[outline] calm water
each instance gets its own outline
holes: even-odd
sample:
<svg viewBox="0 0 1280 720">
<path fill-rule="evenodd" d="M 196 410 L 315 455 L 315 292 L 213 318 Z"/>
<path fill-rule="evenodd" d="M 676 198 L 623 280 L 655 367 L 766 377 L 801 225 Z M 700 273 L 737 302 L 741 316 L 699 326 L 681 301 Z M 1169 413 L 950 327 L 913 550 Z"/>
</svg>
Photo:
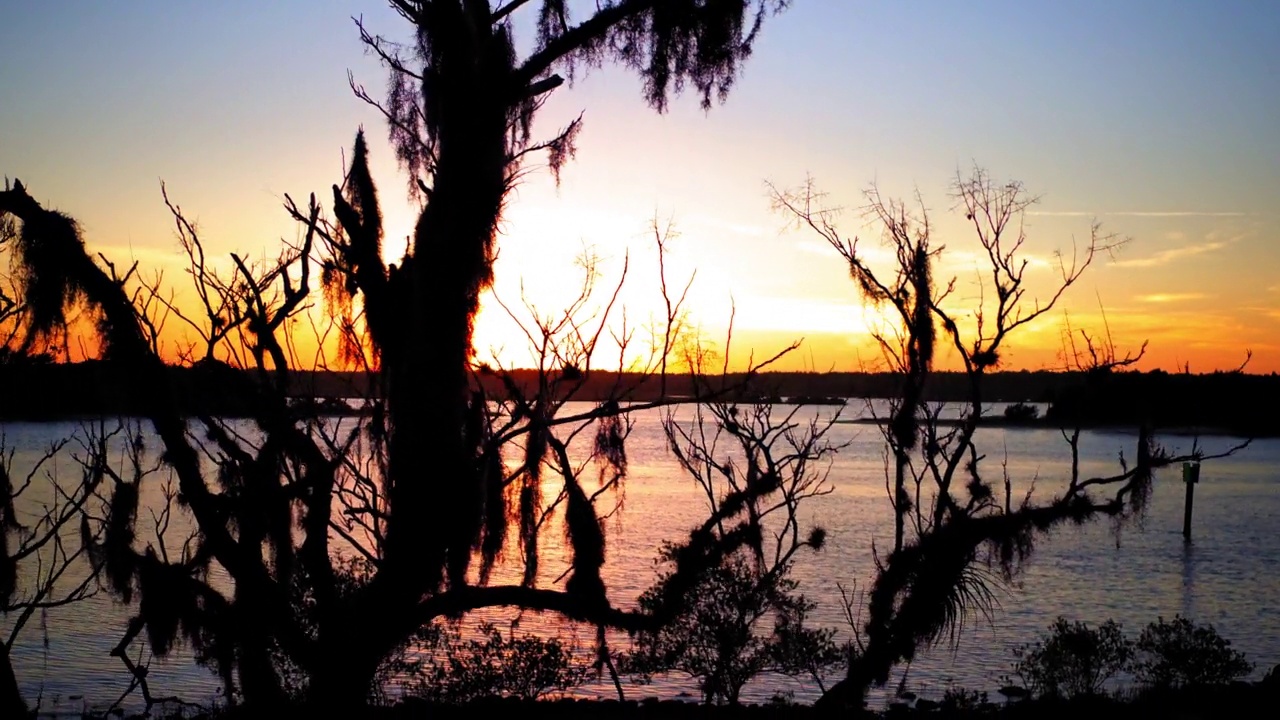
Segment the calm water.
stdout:
<svg viewBox="0 0 1280 720">
<path fill-rule="evenodd" d="M 1095 624 L 1112 617 L 1133 633 L 1158 616 L 1182 615 L 1213 624 L 1258 666 L 1258 675 L 1280 661 L 1280 581 L 1272 566 L 1280 554 L 1280 440 L 1259 440 L 1236 456 L 1204 464 L 1196 495 L 1193 545 L 1184 545 L 1181 535 L 1183 488 L 1178 467 L 1160 474 L 1144 523 L 1126 526 L 1118 536 L 1109 522 L 1061 530 L 1045 541 L 1015 586 L 1003 589 L 993 624 L 978 617 L 966 627 L 956 646 L 932 649 L 911 666 L 906 684 L 924 695 L 938 696 L 948 683 L 993 691 L 1010 668 L 1011 646 L 1032 641 L 1058 614 Z M 805 594 L 818 603 L 814 624 L 843 627 L 837 583 L 860 589 L 870 586 L 872 541 L 883 549 L 892 543 L 892 522 L 885 489 L 883 444 L 877 427 L 840 423 L 829 434 L 834 443 L 850 443 L 830 464 L 831 495 L 812 500 L 801 511 L 802 521 L 826 527 L 829 541 L 821 553 L 803 553 L 793 573 Z M 668 454 L 656 410 L 637 415 L 628 447 L 630 466 L 623 511 L 608 523 L 610 545 L 604 577 L 616 602 L 629 603 L 655 580 L 654 557 L 662 540 L 678 538 L 705 516 L 705 502 L 693 481 L 682 474 Z M 111 703 L 129 684 L 120 661 L 107 656 L 128 623 L 129 610 L 100 595 L 84 603 L 31 619 L 14 649 L 19 680 L 29 701 L 41 695 L 43 707 L 69 709 Z M 1063 488 L 1069 474 L 1069 449 L 1057 430 L 986 429 L 977 437 L 988 477 L 997 477 L 1005 461 L 1018 499 L 1034 484 L 1037 496 L 1047 497 Z M 153 661 L 150 677 L 152 693 L 206 703 L 218 695 L 221 683 L 180 648 L 169 659 Z M 8 447 L 15 448 L 14 471 L 22 474 L 51 442 L 78 430 L 75 423 L 1 425 Z M 1090 432 L 1082 438 L 1083 474 L 1114 473 L 1119 452 L 1132 459 L 1135 436 L 1124 432 Z M 588 652 L 593 634 L 590 628 L 575 628 L 551 616 L 525 616 L 521 629 L 575 639 Z M 816 686 L 768 676 L 749 685 L 743 700 L 760 702 L 779 690 L 793 690 L 798 700 L 813 700 Z M 630 692 L 634 697 L 697 695 L 694 682 L 673 677 Z M 557 553 L 561 534 L 554 527 L 543 536 L 548 548 L 540 578 L 549 585 L 566 567 Z M 66 482 L 77 474 L 67 449 L 48 469 Z M 1235 444 L 1231 438 L 1207 437 L 1200 442 L 1210 452 Z M 614 695 L 608 680 L 581 689 L 584 694 Z M 1191 437 L 1162 438 L 1172 450 L 1189 450 Z M 834 412 L 830 407 L 803 410 L 802 417 Z M 33 493 L 23 510 L 30 512 L 42 500 Z M 845 417 L 859 414 L 859 402 L 842 411 Z M 0 629 L 7 634 L 13 619 L 0 617 Z M 681 408 L 678 417 L 689 417 L 693 408 Z M 510 618 L 512 614 L 490 613 L 491 618 Z"/>
</svg>

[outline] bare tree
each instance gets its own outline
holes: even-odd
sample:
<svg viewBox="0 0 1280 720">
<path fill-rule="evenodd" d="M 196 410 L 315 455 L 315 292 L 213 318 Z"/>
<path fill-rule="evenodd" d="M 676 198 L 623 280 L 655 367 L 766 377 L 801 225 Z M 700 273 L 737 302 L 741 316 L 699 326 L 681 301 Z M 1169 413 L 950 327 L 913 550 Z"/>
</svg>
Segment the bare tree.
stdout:
<svg viewBox="0 0 1280 720">
<path fill-rule="evenodd" d="M 912 660 L 919 649 L 956 636 L 967 614 L 993 612 L 992 582 L 1012 579 L 1040 536 L 1064 522 L 1084 522 L 1097 517 L 1127 517 L 1141 511 L 1156 469 L 1175 463 L 1221 457 L 1239 450 L 1243 444 L 1209 455 L 1197 445 L 1180 456 L 1165 451 L 1144 428 L 1133 461 L 1111 476 L 1081 477 L 1078 454 L 1079 428 L 1064 434 L 1072 449 L 1072 465 L 1067 488 L 1049 501 L 1036 501 L 1030 492 L 1015 502 L 1007 468 L 999 490 L 982 470 L 984 457 L 974 439 L 985 413 L 984 377 L 998 366 L 1010 336 L 1050 312 L 1099 255 L 1120 242 L 1095 223 L 1089 241 L 1072 256 L 1059 256 L 1059 279 L 1042 300 L 1027 294 L 1024 213 L 1036 201 L 1018 182 L 997 183 L 980 167 L 967 176 L 958 174 L 953 185 L 956 210 L 973 229 L 984 271 L 979 275 L 971 323 L 961 324 L 956 298 L 957 279 L 938 285 L 933 275 L 943 247 L 933 242 L 931 221 L 918 195 L 914 207 L 882 196 L 874 186 L 867 194 L 866 214 L 881 230 L 895 261 L 887 273 L 870 265 L 858 239 L 841 235 L 835 223 L 836 210 L 826 207 L 812 183 L 797 192 L 773 191 L 776 206 L 825 239 L 847 263 L 851 276 L 869 302 L 891 309 L 892 324 L 875 335 L 890 368 L 900 376 L 900 389 L 881 428 L 894 461 L 889 495 L 895 523 L 893 551 L 876 556 L 877 573 L 869 594 L 862 649 L 850 662 L 848 677 L 825 694 L 820 704 L 831 706 L 860 704 L 870 686 L 884 683 L 893 667 Z M 942 420 L 942 405 L 926 403 L 928 384 L 940 341 L 949 344 L 968 379 L 968 392 L 957 421 Z M 1100 370 L 1129 362 L 1092 347 L 1091 367 Z"/>
<path fill-rule="evenodd" d="M 661 557 L 667 566 L 656 584 L 639 599 L 643 608 L 673 591 L 693 596 L 686 608 L 668 625 L 638 633 L 626 663 L 629 671 L 644 680 L 663 672 L 680 671 L 698 679 L 707 703 L 723 701 L 736 705 L 744 683 L 767 670 L 812 677 L 821 687 L 824 673 L 843 656 L 833 640 L 834 630 L 815 630 L 804 625 L 813 604 L 797 591 L 799 585 L 788 575 L 801 549 L 822 550 L 827 531 L 817 526 L 801 528 L 800 504 L 833 491 L 827 480 L 831 457 L 841 448 L 826 437 L 840 415 L 804 417 L 804 407 L 725 401 L 696 403 L 693 418 L 681 422 L 670 409 L 662 422 L 670 451 L 701 491 L 715 520 L 691 531 L 714 548 L 714 541 L 741 537 L 743 548 L 716 556 L 695 572 L 680 572 L 692 565 L 688 546 L 665 547 Z M 726 508 L 741 503 L 741 521 L 726 523 Z M 772 617 L 773 627 L 762 629 L 756 626 Z M 754 488 L 774 488 L 766 495 Z"/>
<path fill-rule="evenodd" d="M 824 544 L 825 530 L 817 527 L 802 530 L 798 513 L 802 501 L 831 494 L 832 488 L 828 481 L 830 459 L 844 446 L 831 443 L 826 434 L 839 419 L 839 413 L 803 419 L 801 406 L 782 407 L 764 403 L 740 404 L 724 400 L 696 404 L 693 420 L 682 424 L 670 410 L 662 423 L 672 454 L 701 490 L 713 515 L 723 515 L 724 503 L 756 494 L 747 492 L 758 485 L 777 486 L 766 502 L 755 498 L 746 504 L 749 531 L 763 530 L 768 536 L 760 539 L 756 554 L 765 574 L 777 572 L 789 564 L 801 548 L 819 549 Z M 713 530 L 724 536 L 735 531 L 719 522 Z"/>
</svg>

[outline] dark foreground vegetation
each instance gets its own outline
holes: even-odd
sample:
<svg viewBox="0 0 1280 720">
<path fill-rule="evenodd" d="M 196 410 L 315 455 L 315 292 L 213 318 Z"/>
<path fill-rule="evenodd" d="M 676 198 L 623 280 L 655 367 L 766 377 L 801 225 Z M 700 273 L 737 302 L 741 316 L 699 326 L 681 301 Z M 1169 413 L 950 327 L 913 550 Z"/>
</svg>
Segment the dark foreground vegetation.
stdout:
<svg viewBox="0 0 1280 720">
<path fill-rule="evenodd" d="M 1214 687 L 1132 693 L 1122 697 L 1096 696 L 1067 699 L 1046 699 L 976 701 L 969 699 L 936 702 L 899 702 L 884 710 L 867 710 L 840 716 L 852 718 L 997 718 L 1007 720 L 1078 720 L 1130 720 L 1134 718 L 1177 718 L 1183 720 L 1210 720 L 1218 718 L 1271 718 L 1280 699 L 1280 690 L 1273 681 Z M 641 720 L 784 720 L 832 717 L 829 713 L 808 705 L 773 703 L 758 705 L 718 706 L 652 698 L 635 701 L 566 699 L 534 701 L 495 698 L 458 705 L 405 702 L 392 707 L 369 708 L 344 717 L 348 720 L 472 720 L 479 717 L 550 718 L 557 720 L 601 720 L 619 718 Z M 257 712 L 248 708 L 185 715 L 212 720 L 271 720 L 282 715 Z M 324 711 L 298 707 L 289 713 L 290 718 L 332 717 Z"/>
<path fill-rule="evenodd" d="M 1186 720 L 1225 718 L 1271 718 L 1280 695 L 1251 685 L 1244 687 L 1152 694 L 1129 699 L 1099 698 L 991 703 L 974 707 L 917 709 L 907 706 L 881 711 L 869 711 L 845 717 L 882 718 L 1003 718 L 1009 720 L 1075 720 L 1083 717 L 1092 720 L 1130 720 L 1134 718 L 1178 718 Z M 532 702 L 499 700 L 477 702 L 462 706 L 446 706 L 409 703 L 391 708 L 370 709 L 354 716 L 350 720 L 421 720 L 429 718 L 468 720 L 478 717 L 543 717 L 561 720 L 602 720 L 614 718 L 693 720 L 782 720 L 830 717 L 810 706 L 769 705 L 729 706 L 709 706 L 673 701 L 566 700 Z M 248 712 L 230 712 L 207 717 L 252 720 L 279 717 Z M 308 713 L 304 710 L 288 717 L 329 717 L 323 712 Z"/>
<path fill-rule="evenodd" d="M 1046 404 L 1046 412 L 1024 417 L 997 415 L 984 417 L 984 423 L 1056 427 L 1079 422 L 1086 427 L 1134 427 L 1228 433 L 1246 437 L 1280 436 L 1280 413 L 1258 412 L 1257 408 L 1280 407 L 1280 376 L 1222 372 L 1195 374 L 1152 370 L 1091 374 L 1081 371 L 995 371 L 985 377 L 987 401 Z M 7 357 L 0 352 L 0 419 L 26 421 L 143 414 L 145 403 L 128 389 L 129 370 L 111 362 L 54 363 L 48 360 Z M 835 404 L 834 398 L 896 398 L 901 386 L 895 373 L 846 372 L 812 373 L 766 371 L 749 383 L 744 373 L 731 373 L 724 378 L 729 386 L 751 389 L 738 394 L 744 399 L 766 399 L 775 404 Z M 166 371 L 186 414 L 251 418 L 254 405 L 244 393 L 228 390 L 254 388 L 256 375 L 222 363 L 212 362 L 192 366 L 170 365 Z M 665 379 L 642 373 L 595 371 L 578 386 L 561 389 L 562 399 L 597 403 L 609 399 L 619 385 L 628 386 L 635 403 L 697 397 L 699 376 L 689 373 L 670 373 Z M 369 373 L 297 370 L 290 374 L 288 394 L 300 402 L 313 402 L 317 414 L 341 414 L 355 411 L 343 401 L 377 395 L 378 386 Z M 934 372 L 923 398 L 928 401 L 965 402 L 969 388 L 965 372 Z M 507 375 L 522 392 L 533 395 L 539 382 L 539 370 L 512 369 Z M 473 388 L 491 396 L 501 393 L 503 379 L 496 375 L 472 377 Z M 856 401 L 849 406 L 853 414 L 861 409 Z"/>
<path fill-rule="evenodd" d="M 612 2 L 393 0 L 407 43 L 356 28 L 390 73 L 388 97 L 375 100 L 353 79 L 353 90 L 387 117 L 391 144 L 420 212 L 405 253 L 388 262 L 379 193 L 370 174 L 371 143 L 357 131 L 345 174 L 328 195 L 284 202 L 300 233 L 273 261 L 208 262 L 196 227 L 165 192 L 197 302 L 180 312 L 169 287 L 90 249 L 77 222 L 15 180 L 0 192 L 0 249 L 12 271 L 0 278 L 0 345 L 19 356 L 4 407 L 17 414 L 79 407 L 130 417 L 87 424 L 35 462 L 0 445 L 0 610 L 12 626 L 0 645 L 0 718 L 29 715 L 9 649 L 48 609 L 107 593 L 131 616 L 111 654 L 150 710 L 156 705 L 145 660 L 184 645 L 219 678 L 236 712 L 255 717 L 427 715 L 422 705 L 379 710 L 407 673 L 423 697 L 467 698 L 498 687 L 527 700 L 544 694 L 490 674 L 489 653 L 529 651 L 551 664 L 553 647 L 491 635 L 442 667 L 414 661 L 433 642 L 459 643 L 439 626 L 491 607 L 552 614 L 591 633 L 599 676 L 683 674 L 695 680 L 708 708 L 681 707 L 687 714 L 855 714 L 920 652 L 955 640 L 966 620 L 998 613 L 993 585 L 1014 582 L 1039 542 L 1061 526 L 1142 518 L 1158 468 L 1225 457 L 1248 445 L 1169 451 L 1155 440 L 1155 429 L 1206 416 L 1177 414 L 1201 391 L 1200 413 L 1274 406 L 1248 376 L 1231 372 L 1199 390 L 1181 376 L 1129 382 L 1127 372 L 1140 358 L 1080 331 L 1066 360 L 1083 386 L 1058 385 L 1048 400 L 1072 459 L 1065 488 L 1049 499 L 1027 493 L 1036 479 L 995 468 L 975 438 L 990 402 L 1000 399 L 1045 401 L 1044 386 L 1002 389 L 1001 363 L 1013 338 L 1046 313 L 1117 240 L 1096 227 L 1035 298 L 1025 282 L 1024 216 L 1036 198 L 978 168 L 953 180 L 954 207 L 988 266 L 971 307 L 956 311 L 957 279 L 935 278 L 943 246 L 925 207 L 866 193 L 868 223 L 893 260 L 873 267 L 860 239 L 841 233 L 814 185 L 772 193 L 778 212 L 822 238 L 864 298 L 892 321 L 877 339 L 887 375 L 809 383 L 787 394 L 884 396 L 885 498 L 894 536 L 866 549 L 876 567 L 863 592 L 845 600 L 850 640 L 837 646 L 833 629 L 807 626 L 809 602 L 787 576 L 802 553 L 823 552 L 828 532 L 808 521 L 810 501 L 831 492 L 832 424 L 772 404 L 768 357 L 737 376 L 712 360 L 662 259 L 667 235 L 656 228 L 659 315 L 639 332 L 616 306 L 627 272 L 606 288 L 591 257 L 583 258 L 580 296 L 561 311 L 521 314 L 535 371 L 478 363 L 472 328 L 492 278 L 506 202 L 534 156 L 558 171 L 571 158 L 582 118 L 551 132 L 534 122 L 549 93 L 590 69 L 613 63 L 642 75 L 644 101 L 658 112 L 683 88 L 709 108 L 727 95 L 762 25 L 788 6 L 783 0 L 616 0 Z M 608 519 L 623 511 L 632 412 L 662 410 L 668 452 L 703 501 L 703 515 L 657 548 L 658 577 L 637 599 L 605 584 Z M 743 684 L 766 670 L 808 676 L 823 692 L 812 708 L 737 708 Z M 1141 428 L 1112 470 L 1089 477 L 1078 463 L 1082 428 L 1102 422 L 1134 422 Z M 360 411 L 345 423 L 315 422 L 330 395 L 300 369 L 361 368 Z M 55 369 L 32 360 L 82 336 L 103 363 Z M 74 457 L 40 515 L 19 514 L 51 478 L 45 467 L 65 445 Z M 1051 697 L 1098 684 L 1056 675 L 1052 636 L 1040 648 L 1048 675 L 1033 675 Z M 166 364 L 161 327 L 182 321 L 194 339 L 178 371 Z M 670 713 L 660 703 L 548 705 L 556 713 Z M 337 339 L 336 357 L 298 357 L 298 333 Z M 1094 658 L 1091 632 L 1065 626 L 1067 657 Z M 935 372 L 935 356 L 945 345 L 962 373 Z M 933 398 L 957 400 L 959 418 L 943 423 Z M 644 356 L 640 376 L 621 374 L 631 350 Z M 300 321 L 313 304 L 326 310 L 319 326 Z M 981 697 L 961 693 L 953 702 L 982 706 Z M 672 414 L 675 402 L 693 403 L 693 413 Z M 624 633 L 630 649 L 609 644 Z"/>
<path fill-rule="evenodd" d="M 1132 636 L 1111 620 L 1094 627 L 1059 617 L 1036 642 L 1013 648 L 1008 684 L 995 691 L 971 689 L 952 684 L 933 692 L 915 693 L 902 684 L 889 698 L 833 714 L 840 717 L 881 718 L 966 718 L 1177 717 L 1181 718 L 1264 717 L 1280 700 L 1280 665 L 1255 682 L 1242 681 L 1255 667 L 1213 628 L 1179 616 L 1169 620 L 1160 617 Z M 790 692 L 778 692 L 765 703 L 699 703 L 636 693 L 615 700 L 573 697 L 576 691 L 595 679 L 588 655 L 558 639 L 505 633 L 485 623 L 476 637 L 464 640 L 455 628 L 444 628 L 431 639 L 437 653 L 414 669 L 417 680 L 406 686 L 398 701 L 384 701 L 349 711 L 345 719 L 415 720 L 419 718 L 550 717 L 560 720 L 607 718 L 832 718 L 832 709 L 797 703 Z M 329 717 L 333 714 L 313 704 L 297 703 L 285 709 L 244 706 L 203 706 L 170 698 L 149 704 L 149 718 L 228 720 L 280 717 Z M 123 716 L 120 710 L 99 707 L 84 713 L 86 720 Z M 736 660 L 745 662 L 750 651 L 736 646 Z"/>
</svg>

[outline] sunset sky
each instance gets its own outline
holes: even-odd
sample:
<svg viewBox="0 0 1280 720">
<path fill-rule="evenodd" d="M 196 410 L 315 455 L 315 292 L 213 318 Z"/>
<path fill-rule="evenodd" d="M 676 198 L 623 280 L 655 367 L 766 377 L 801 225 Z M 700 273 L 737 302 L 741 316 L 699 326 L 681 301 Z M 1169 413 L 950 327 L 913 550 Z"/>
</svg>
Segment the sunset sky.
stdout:
<svg viewBox="0 0 1280 720">
<path fill-rule="evenodd" d="M 938 275 L 959 277 L 958 299 L 976 303 L 974 243 L 953 210 L 948 183 L 977 164 L 1042 196 L 1027 219 L 1030 293 L 1044 295 L 1054 279 L 1053 253 L 1087 241 L 1092 219 L 1131 242 L 1089 270 L 1056 312 L 1011 338 L 1003 369 L 1059 368 L 1064 310 L 1073 326 L 1110 334 L 1121 349 L 1151 341 L 1144 368 L 1234 369 L 1252 349 L 1251 372 L 1280 372 L 1280 4 L 1248 0 L 1039 3 L 797 0 L 790 10 L 768 22 L 727 103 L 704 114 L 694 96 L 680 97 L 663 116 L 644 107 L 637 77 L 618 68 L 597 69 L 555 93 L 537 126 L 548 133 L 586 110 L 578 154 L 557 186 L 546 172 L 533 172 L 512 198 L 502 227 L 496 289 L 503 300 L 518 301 L 521 290 L 547 311 L 563 303 L 577 254 L 589 246 L 602 256 L 606 285 L 629 249 L 633 266 L 625 299 L 633 322 L 657 310 L 651 222 L 675 226 L 668 271 L 681 281 L 697 269 L 689 306 L 708 337 L 720 338 L 735 306 L 734 362 L 770 353 L 797 338 L 805 343 L 781 368 L 825 371 L 873 367 L 878 357 L 866 334 L 878 316 L 863 307 L 839 257 L 814 233 L 797 229 L 770 207 L 767 182 L 787 189 L 811 176 L 832 203 L 848 208 L 839 224 L 875 250 L 878 231 L 857 211 L 871 182 L 889 197 L 922 195 L 948 254 Z M 210 252 L 270 256 L 298 230 L 281 209 L 282 195 L 327 197 L 358 126 L 367 128 L 386 211 L 387 246 L 400 248 L 415 219 L 378 113 L 351 95 L 346 72 L 379 96 L 386 78 L 375 59 L 364 55 L 351 16 L 361 14 L 372 31 L 407 40 L 407 25 L 381 2 L 294 1 L 194 3 L 153 0 L 107 3 L 50 1 L 7 6 L 0 21 L 0 174 L 21 178 L 36 198 L 80 219 L 90 247 L 121 263 L 133 258 L 181 285 L 179 250 L 159 184 L 196 220 Z M 479 353 L 522 364 L 523 343 L 491 301 L 478 327 Z"/>
</svg>

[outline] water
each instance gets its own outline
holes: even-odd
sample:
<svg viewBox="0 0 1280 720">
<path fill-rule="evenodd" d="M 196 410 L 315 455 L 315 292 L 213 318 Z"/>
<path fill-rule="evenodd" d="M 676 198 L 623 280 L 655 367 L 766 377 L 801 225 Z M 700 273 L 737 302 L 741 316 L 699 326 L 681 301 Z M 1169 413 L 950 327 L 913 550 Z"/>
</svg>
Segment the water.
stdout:
<svg viewBox="0 0 1280 720">
<path fill-rule="evenodd" d="M 1257 676 L 1280 661 L 1280 580 L 1271 568 L 1280 553 L 1280 534 L 1275 532 L 1280 503 L 1280 439 L 1259 440 L 1235 456 L 1204 464 L 1196 494 L 1193 544 L 1184 544 L 1181 534 L 1184 487 L 1177 467 L 1161 471 L 1144 522 L 1117 530 L 1108 522 L 1061 529 L 1043 542 L 1015 586 L 1001 589 L 993 623 L 978 617 L 966 625 L 955 646 L 942 646 L 924 653 L 910 668 L 906 685 L 924 695 L 937 697 L 949 683 L 993 691 L 1010 670 L 1012 646 L 1033 641 L 1057 615 L 1094 624 L 1113 618 L 1133 634 L 1153 619 L 1179 614 L 1213 625 L 1257 665 Z M 875 425 L 834 425 L 829 438 L 845 446 L 829 465 L 831 493 L 800 508 L 801 523 L 822 525 L 829 535 L 821 553 L 802 552 L 794 571 L 802 592 L 819 605 L 810 618 L 817 625 L 845 628 L 838 584 L 858 592 L 869 587 L 873 564 L 870 547 L 889 548 L 893 532 L 886 491 L 883 442 Z M 654 559 L 661 541 L 679 538 L 705 517 L 705 498 L 693 481 L 683 474 L 666 449 L 658 410 L 638 414 L 627 446 L 630 464 L 622 512 L 608 522 L 609 544 L 604 578 L 616 603 L 628 605 L 656 578 Z M 71 709 L 114 702 L 130 681 L 120 660 L 108 656 L 129 622 L 129 610 L 101 594 L 82 603 L 32 617 L 12 650 L 20 683 L 29 701 L 41 697 L 42 707 Z M 1016 500 L 1032 488 L 1039 499 L 1060 491 L 1070 475 L 1070 450 L 1057 430 L 988 428 L 977 437 L 987 477 L 998 477 L 1006 464 Z M 153 660 L 149 677 L 152 692 L 207 704 L 222 691 L 214 674 L 192 662 L 190 651 L 178 647 L 169 658 Z M 16 476 L 32 464 L 52 441 L 77 431 L 76 423 L 2 425 Z M 1119 452 L 1132 459 L 1136 437 L 1128 432 L 1096 431 L 1081 436 L 1082 475 L 1114 474 Z M 552 616 L 525 615 L 520 629 L 565 638 L 589 652 L 593 633 Z M 820 694 L 814 683 L 764 676 L 745 688 L 743 701 L 764 701 L 777 691 L 791 691 L 804 702 Z M 645 688 L 629 687 L 629 696 L 697 697 L 696 683 L 684 678 L 664 678 Z M 538 582 L 549 585 L 565 569 L 558 528 L 544 533 L 545 558 Z M 65 482 L 79 471 L 70 456 L 74 443 L 45 468 Z M 583 695 L 613 696 L 612 684 L 607 679 L 580 689 Z M 1236 440 L 1213 436 L 1200 441 L 1208 452 L 1227 448 Z M 1188 451 L 1193 438 L 1174 436 L 1161 439 L 1173 451 Z M 20 511 L 31 512 L 43 501 L 35 486 Z M 797 418 L 829 415 L 835 407 L 805 408 Z M 143 502 L 158 503 L 158 481 Z M 484 617 L 505 620 L 514 614 L 494 611 Z M 0 626 L 6 638 L 14 618 L 5 617 Z M 681 406 L 676 415 L 687 420 L 693 408 Z M 842 414 L 856 416 L 860 407 L 854 402 Z M 613 638 L 614 647 L 626 646 L 624 636 Z"/>
</svg>

